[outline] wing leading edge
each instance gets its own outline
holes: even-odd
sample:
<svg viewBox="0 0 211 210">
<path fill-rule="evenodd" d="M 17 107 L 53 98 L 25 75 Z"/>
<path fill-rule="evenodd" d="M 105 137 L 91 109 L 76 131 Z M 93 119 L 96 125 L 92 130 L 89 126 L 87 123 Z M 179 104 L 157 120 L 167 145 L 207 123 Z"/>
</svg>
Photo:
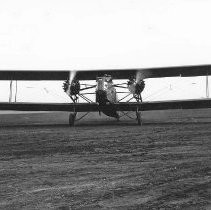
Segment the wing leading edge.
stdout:
<svg viewBox="0 0 211 210">
<path fill-rule="evenodd" d="M 95 112 L 99 111 L 99 107 L 98 104 L 94 103 L 79 103 L 75 105 L 71 103 L 13 103 L 1 102 L 0 105 L 0 110 L 6 110 L 27 111 L 62 111 L 73 112 L 74 110 L 77 112 Z M 211 99 L 201 99 L 197 100 L 185 100 L 165 101 L 147 102 L 143 102 L 140 106 L 140 110 L 143 111 L 157 110 L 178 109 L 194 109 L 207 108 L 211 108 Z M 135 103 L 125 103 L 121 102 L 123 103 L 118 103 L 114 104 L 115 109 L 118 111 L 136 111 L 139 104 L 134 102 Z M 105 105 L 108 106 L 110 105 Z"/>
<path fill-rule="evenodd" d="M 95 80 L 97 77 L 105 75 L 105 74 L 110 75 L 115 79 L 127 79 L 131 77 L 131 75 L 136 75 L 138 71 L 144 78 L 154 78 L 165 77 L 188 76 L 200 76 L 211 75 L 211 65 L 198 65 L 194 66 L 178 66 L 170 67 L 152 68 L 140 69 L 142 68 L 132 69 L 116 69 L 104 70 L 88 70 L 86 71 L 76 70 L 76 78 L 79 80 Z M 5 70 L 0 71 L 0 80 L 64 80 L 68 79 L 71 71 L 49 71 L 44 70 L 34 71 L 30 70 L 22 71 L 16 70 L 18 71 Z"/>
</svg>

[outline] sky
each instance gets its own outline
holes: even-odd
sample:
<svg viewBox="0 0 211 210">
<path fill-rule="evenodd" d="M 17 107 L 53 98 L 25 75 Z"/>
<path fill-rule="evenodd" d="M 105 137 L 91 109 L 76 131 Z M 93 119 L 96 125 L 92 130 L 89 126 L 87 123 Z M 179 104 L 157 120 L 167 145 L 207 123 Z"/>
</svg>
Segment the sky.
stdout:
<svg viewBox="0 0 211 210">
<path fill-rule="evenodd" d="M 210 11 L 211 5 L 211 0 L 88 0 L 0 0 L 0 70 L 43 70 L 64 70 L 97 69 L 122 68 L 141 68 L 188 65 L 211 64 L 211 29 L 210 25 L 211 15 Z M 148 80 L 146 95 L 165 87 L 163 80 L 170 84 L 181 87 L 185 89 L 179 93 L 176 89 L 173 97 L 204 97 L 204 83 L 205 79 L 197 77 L 189 80 L 174 78 L 155 80 Z M 43 100 L 54 101 L 60 101 L 61 99 L 68 100 L 61 90 L 61 82 L 55 82 L 51 84 L 48 82 L 38 83 L 34 83 L 36 87 L 32 88 L 27 87 L 28 83 L 19 82 L 19 100 L 29 100 L 34 93 L 33 100 L 39 101 Z M 8 83 L 0 82 L 1 89 L 5 90 L 0 95 L 0 100 L 8 100 Z M 48 97 L 43 95 L 42 87 L 52 88 L 52 91 L 48 91 Z M 167 99 L 171 99 L 172 92 L 168 92 L 164 94 Z M 51 95 L 50 92 L 59 95 L 59 99 Z M 194 91 L 198 84 L 203 85 Z M 187 95 L 187 88 L 191 89 Z"/>
</svg>

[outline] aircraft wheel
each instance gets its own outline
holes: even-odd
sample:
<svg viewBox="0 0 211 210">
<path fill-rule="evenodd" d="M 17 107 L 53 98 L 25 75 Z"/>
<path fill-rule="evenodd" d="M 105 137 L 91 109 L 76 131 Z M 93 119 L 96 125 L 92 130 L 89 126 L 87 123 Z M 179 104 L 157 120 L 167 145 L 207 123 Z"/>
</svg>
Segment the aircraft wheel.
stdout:
<svg viewBox="0 0 211 210">
<path fill-rule="evenodd" d="M 137 111 L 139 112 L 136 112 L 137 117 L 138 125 L 142 125 L 141 112 Z"/>
<path fill-rule="evenodd" d="M 70 113 L 69 116 L 69 124 L 70 126 L 74 126 L 76 115 L 75 113 Z"/>
</svg>

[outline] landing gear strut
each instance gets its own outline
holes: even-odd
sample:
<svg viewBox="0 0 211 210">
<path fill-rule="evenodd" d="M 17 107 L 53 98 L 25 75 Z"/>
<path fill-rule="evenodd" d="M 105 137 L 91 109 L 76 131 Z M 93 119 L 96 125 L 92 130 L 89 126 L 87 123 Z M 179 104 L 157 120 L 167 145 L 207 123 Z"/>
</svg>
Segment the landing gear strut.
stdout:
<svg viewBox="0 0 211 210">
<path fill-rule="evenodd" d="M 138 125 L 142 125 L 142 121 L 141 112 L 140 111 L 136 111 L 136 113 Z"/>
<path fill-rule="evenodd" d="M 69 116 L 69 124 L 70 126 L 74 126 L 76 117 L 76 112 L 74 113 L 70 113 Z"/>
</svg>

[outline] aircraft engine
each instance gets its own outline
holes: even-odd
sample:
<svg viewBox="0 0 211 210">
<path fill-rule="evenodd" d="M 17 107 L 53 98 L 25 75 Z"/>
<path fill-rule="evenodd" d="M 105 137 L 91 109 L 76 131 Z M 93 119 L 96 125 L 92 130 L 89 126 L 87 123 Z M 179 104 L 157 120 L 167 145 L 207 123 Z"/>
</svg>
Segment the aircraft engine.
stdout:
<svg viewBox="0 0 211 210">
<path fill-rule="evenodd" d="M 63 84 L 63 88 L 64 92 L 66 92 L 68 96 L 75 96 L 79 94 L 80 90 L 80 84 L 78 80 L 74 80 L 70 83 L 72 84 L 70 84 L 69 80 L 66 80 Z"/>
<path fill-rule="evenodd" d="M 140 94 L 141 94 L 145 87 L 145 83 L 144 80 L 141 80 L 135 84 L 135 94 L 139 95 Z"/>
<path fill-rule="evenodd" d="M 127 86 L 128 84 L 128 89 L 134 96 L 134 98 L 138 99 L 136 100 L 141 100 L 139 99 L 143 100 L 141 98 L 141 94 L 145 87 L 145 83 L 144 80 L 140 79 L 141 80 L 137 81 L 133 78 L 132 78 L 128 81 Z"/>
<path fill-rule="evenodd" d="M 141 93 L 144 89 L 145 88 L 145 84 L 144 80 L 141 80 L 137 81 L 134 79 L 130 79 L 127 84 L 128 86 L 129 91 L 134 94 L 141 94 Z"/>
</svg>

